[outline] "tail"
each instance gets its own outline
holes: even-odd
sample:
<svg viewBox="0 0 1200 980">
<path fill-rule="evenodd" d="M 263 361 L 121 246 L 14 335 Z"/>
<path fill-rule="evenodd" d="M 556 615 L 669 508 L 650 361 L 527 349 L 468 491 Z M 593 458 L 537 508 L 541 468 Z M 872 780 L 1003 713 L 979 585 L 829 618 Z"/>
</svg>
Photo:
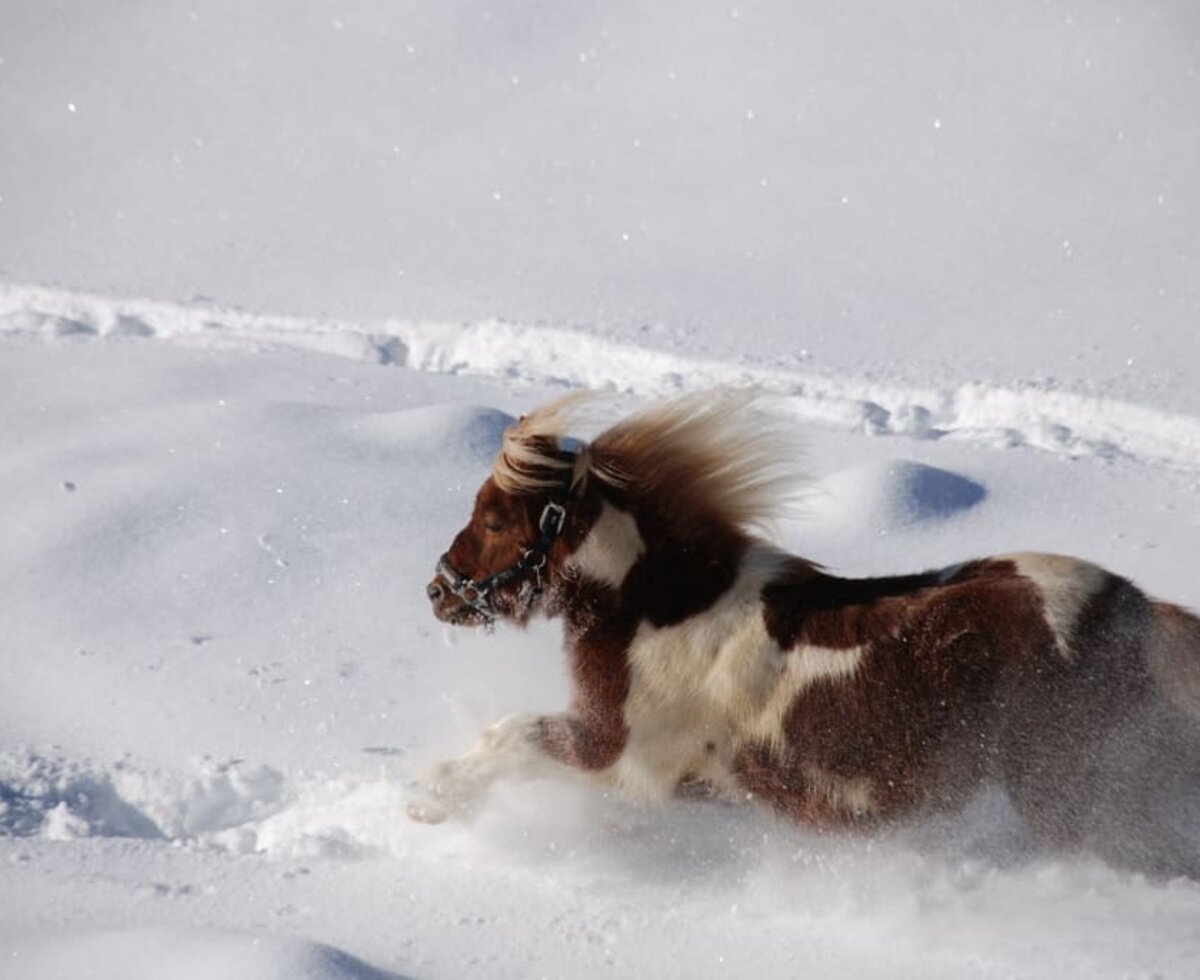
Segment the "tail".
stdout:
<svg viewBox="0 0 1200 980">
<path fill-rule="evenodd" d="M 1200 618 L 1180 606 L 1162 602 L 1152 602 L 1153 624 L 1147 651 L 1147 664 L 1164 697 L 1172 706 L 1181 711 L 1195 723 L 1200 726 Z"/>
</svg>

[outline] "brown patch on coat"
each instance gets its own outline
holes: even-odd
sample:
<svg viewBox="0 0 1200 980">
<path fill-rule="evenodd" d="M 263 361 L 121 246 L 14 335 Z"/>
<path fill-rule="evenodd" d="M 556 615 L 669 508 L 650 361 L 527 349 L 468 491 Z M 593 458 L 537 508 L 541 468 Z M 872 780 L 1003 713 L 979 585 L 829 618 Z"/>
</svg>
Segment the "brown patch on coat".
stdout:
<svg viewBox="0 0 1200 980">
<path fill-rule="evenodd" d="M 743 557 L 750 544 L 750 537 L 735 526 L 717 522 L 706 522 L 702 514 L 676 513 L 671 517 L 663 516 L 670 503 L 660 495 L 667 491 L 649 491 L 643 496 L 634 497 L 623 491 L 605 488 L 604 494 L 614 506 L 632 513 L 646 550 L 630 570 L 620 590 L 620 607 L 623 614 L 645 620 L 657 628 L 677 624 L 710 608 L 734 583 Z"/>
<path fill-rule="evenodd" d="M 860 816 L 830 805 L 803 774 L 817 770 L 835 780 L 869 783 L 873 814 L 886 817 L 926 803 L 958 803 L 994 766 L 1010 678 L 1050 655 L 1055 640 L 1044 622 L 1037 591 L 1005 561 L 985 561 L 966 566 L 943 584 L 940 573 L 854 581 L 804 573 L 764 589 L 768 627 L 776 641 L 838 649 L 862 648 L 861 662 L 853 678 L 818 681 L 799 693 L 784 720 L 784 749 L 773 756 L 765 746 L 750 746 L 738 759 L 738 777 L 745 787 L 797 819 L 850 822 Z"/>
<path fill-rule="evenodd" d="M 620 613 L 613 590 L 575 577 L 556 586 L 554 603 L 566 609 L 566 654 L 573 692 L 570 714 L 545 720 L 541 742 L 548 754 L 562 762 L 588 770 L 602 769 L 614 763 L 624 748 L 628 735 L 622 708 L 629 692 L 630 678 L 627 651 L 637 620 Z"/>
</svg>

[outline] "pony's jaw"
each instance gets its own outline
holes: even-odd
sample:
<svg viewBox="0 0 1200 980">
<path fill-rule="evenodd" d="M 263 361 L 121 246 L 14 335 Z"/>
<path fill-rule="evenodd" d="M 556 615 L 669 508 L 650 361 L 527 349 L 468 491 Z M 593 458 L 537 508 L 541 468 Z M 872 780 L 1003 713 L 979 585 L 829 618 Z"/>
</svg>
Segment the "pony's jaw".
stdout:
<svg viewBox="0 0 1200 980">
<path fill-rule="evenodd" d="M 531 619 L 542 611 L 544 597 L 532 593 L 532 584 L 523 582 L 514 592 L 494 592 L 493 601 L 496 618 L 520 627 L 525 627 Z"/>
</svg>

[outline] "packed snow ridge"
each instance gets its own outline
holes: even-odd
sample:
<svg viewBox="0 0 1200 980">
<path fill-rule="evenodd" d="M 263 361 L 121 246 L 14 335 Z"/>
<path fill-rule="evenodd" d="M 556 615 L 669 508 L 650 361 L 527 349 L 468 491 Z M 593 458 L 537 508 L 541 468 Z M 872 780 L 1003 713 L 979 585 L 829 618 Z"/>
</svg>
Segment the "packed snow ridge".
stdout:
<svg viewBox="0 0 1200 980">
<path fill-rule="evenodd" d="M 215 348 L 302 349 L 429 372 L 490 375 L 536 383 L 603 389 L 651 398 L 716 385 L 754 385 L 780 397 L 781 409 L 800 418 L 881 435 L 900 435 L 924 439 L 954 438 L 1001 446 L 1028 446 L 1066 457 L 1123 458 L 1190 472 L 1200 470 L 1200 419 L 1106 397 L 1064 390 L 1045 380 L 1011 387 L 974 380 L 949 387 L 918 387 L 763 364 L 733 364 L 640 347 L 565 328 L 525 325 L 493 320 L 459 324 L 392 320 L 368 323 L 257 314 L 203 303 L 179 304 L 141 300 L 120 300 L 37 287 L 0 284 L 0 333 L 54 340 L 107 337 L 160 338 Z"/>
</svg>

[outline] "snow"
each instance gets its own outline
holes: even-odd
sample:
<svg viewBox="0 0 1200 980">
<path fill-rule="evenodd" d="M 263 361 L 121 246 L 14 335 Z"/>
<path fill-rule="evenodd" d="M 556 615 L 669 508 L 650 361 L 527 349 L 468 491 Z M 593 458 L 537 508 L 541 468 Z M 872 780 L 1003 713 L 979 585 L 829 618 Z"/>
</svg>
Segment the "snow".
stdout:
<svg viewBox="0 0 1200 980">
<path fill-rule="evenodd" d="M 127 980 L 131 977 L 163 976 L 163 963 L 168 962 L 172 980 L 209 980 L 218 976 L 226 980 L 395 980 L 396 975 L 378 971 L 341 952 L 320 945 L 292 940 L 256 936 L 147 929 L 77 935 L 69 939 L 18 944 L 10 953 L 9 967 L 31 977 L 57 977 L 63 980 Z"/>
<path fill-rule="evenodd" d="M 652 809 L 551 782 L 499 788 L 476 824 L 421 827 L 403 817 L 409 785 L 429 762 L 464 748 L 482 726 L 509 711 L 559 708 L 568 694 L 552 623 L 484 635 L 434 622 L 423 593 L 435 560 L 465 518 L 506 423 L 536 403 L 576 387 L 609 390 L 616 415 L 645 400 L 719 384 L 757 384 L 803 435 L 812 484 L 799 513 L 777 523 L 781 543 L 844 574 L 908 571 L 1026 548 L 1079 554 L 1132 577 L 1154 594 L 1200 608 L 1193 558 L 1200 550 L 1200 330 L 1196 13 L 1188 3 L 836 5 L 520 4 L 498 12 L 476 3 L 163 3 L 147 5 L 6 4 L 0 23 L 0 515 L 0 978 L 167 978 L 707 975 L 1193 977 L 1200 962 L 1200 884 L 1150 881 L 1087 857 L 1035 851 L 1002 793 L 986 790 L 961 813 L 860 838 L 818 834 L 753 809 L 681 803 Z M 1172 818 L 1200 843 L 1200 804 L 1177 800 Z"/>
</svg>

